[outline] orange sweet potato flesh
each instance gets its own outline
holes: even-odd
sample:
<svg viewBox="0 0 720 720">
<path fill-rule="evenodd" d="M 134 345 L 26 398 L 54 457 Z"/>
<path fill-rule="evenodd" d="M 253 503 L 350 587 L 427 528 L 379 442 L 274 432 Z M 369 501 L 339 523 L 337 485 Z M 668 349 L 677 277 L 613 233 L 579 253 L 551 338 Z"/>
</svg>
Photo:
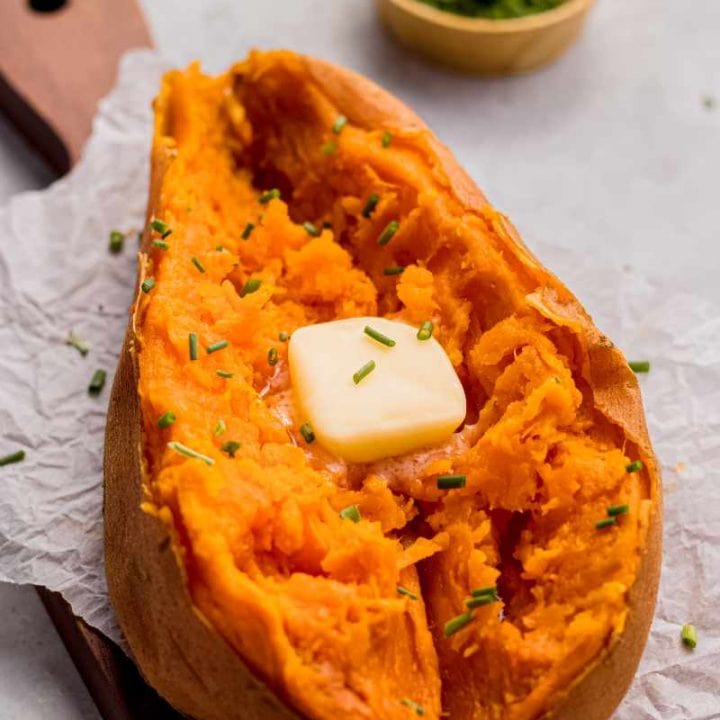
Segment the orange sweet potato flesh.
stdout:
<svg viewBox="0 0 720 720">
<path fill-rule="evenodd" d="M 111 402 L 106 453 L 106 563 L 111 596 L 133 653 L 147 679 L 178 708 L 196 718 L 409 718 L 422 706 L 426 718 L 513 720 L 608 718 L 634 673 L 652 615 L 660 557 L 660 487 L 635 378 L 622 355 L 595 327 L 572 294 L 529 253 L 506 218 L 493 208 L 423 123 L 398 101 L 354 73 L 288 52 L 255 53 L 220 77 L 206 77 L 196 66 L 166 75 L 157 102 L 148 218 L 161 218 L 172 230 L 165 250 L 153 244 L 159 234 L 145 231 L 139 277 L 156 280 L 149 294 L 139 291 Z M 430 318 L 467 391 L 468 413 L 464 426 L 444 445 L 365 466 L 350 465 L 303 440 L 286 364 L 287 345 L 278 336 L 310 323 L 361 315 L 384 315 L 417 324 Z M 496 584 L 501 601 L 474 610 L 472 623 L 447 639 L 443 623 L 462 612 L 471 589 Z M 467 475 L 464 489 L 440 492 L 435 477 L 449 472 Z M 630 506 L 615 528 L 596 529 L 609 505 Z M 212 465 L 176 453 L 166 443 L 179 442 L 213 459 Z M 400 227 L 387 247 L 376 239 L 391 219 Z M 338 510 L 353 503 L 362 511 L 360 523 L 341 518 Z M 371 192 L 381 199 L 369 218 L 361 213 Z M 189 333 L 200 339 L 197 361 L 189 358 Z M 162 429 L 156 420 L 170 410 L 178 419 Z M 282 197 L 262 203 L 261 192 L 278 188 Z M 210 355 L 204 348 L 223 339 L 230 345 Z M 256 293 L 242 292 L 250 278 L 262 280 Z M 331 129 L 340 114 L 349 119 L 340 134 Z M 233 458 L 222 446 L 229 440 L 241 443 Z M 405 266 L 402 275 L 384 275 L 384 267 Z M 279 363 L 268 364 L 268 349 L 277 348 Z M 302 226 L 307 221 L 322 231 L 316 238 Z M 625 470 L 636 459 L 644 464 L 640 473 Z"/>
</svg>

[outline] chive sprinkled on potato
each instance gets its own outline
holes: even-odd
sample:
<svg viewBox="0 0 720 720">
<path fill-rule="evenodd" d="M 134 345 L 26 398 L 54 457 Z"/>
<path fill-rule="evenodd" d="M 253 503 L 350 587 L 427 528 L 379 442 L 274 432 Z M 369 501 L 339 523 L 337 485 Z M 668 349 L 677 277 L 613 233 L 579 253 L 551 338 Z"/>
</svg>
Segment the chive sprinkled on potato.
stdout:
<svg viewBox="0 0 720 720">
<path fill-rule="evenodd" d="M 399 275 L 403 273 L 405 269 L 403 266 L 390 266 L 383 269 L 383 274 L 386 276 L 392 276 Z"/>
<path fill-rule="evenodd" d="M 191 259 L 192 264 L 195 266 L 200 273 L 205 273 L 206 271 L 204 267 L 197 257 L 193 256 Z"/>
<path fill-rule="evenodd" d="M 299 431 L 302 436 L 307 444 L 312 444 L 315 440 L 315 435 L 310 424 L 311 423 L 305 423 L 300 426 Z"/>
<path fill-rule="evenodd" d="M 340 134 L 346 125 L 347 125 L 348 121 L 347 117 L 343 115 L 339 115 L 336 119 L 332 126 L 332 131 L 336 134 Z"/>
<path fill-rule="evenodd" d="M 229 457 L 234 458 L 237 451 L 240 449 L 241 445 L 239 442 L 232 440 L 226 442 L 221 446 L 221 450 L 229 455 Z"/>
<path fill-rule="evenodd" d="M 366 363 L 357 371 L 353 375 L 353 381 L 356 386 L 358 384 L 366 377 L 376 368 L 376 364 L 374 360 L 371 360 Z"/>
<path fill-rule="evenodd" d="M 468 609 L 473 609 L 494 603 L 498 601 L 498 599 L 495 595 L 487 594 L 488 595 L 474 596 L 470 597 L 465 600 L 465 604 Z"/>
<path fill-rule="evenodd" d="M 697 635 L 696 628 L 691 624 L 683 624 L 681 631 L 681 639 L 684 645 L 689 648 L 692 649 L 696 648 L 697 644 Z"/>
<path fill-rule="evenodd" d="M 241 235 L 241 240 L 247 240 L 251 235 L 255 227 L 255 224 L 251 222 L 248 222 L 245 227 Z"/>
<path fill-rule="evenodd" d="M 162 239 L 166 238 L 172 233 L 172 229 L 168 225 L 167 223 L 162 220 L 158 218 L 154 218 L 150 224 L 151 229 L 156 232 L 160 234 Z"/>
<path fill-rule="evenodd" d="M 235 375 L 231 372 L 221 370 L 217 370 L 216 375 L 220 377 L 225 379 L 229 379 L 233 377 Z"/>
<path fill-rule="evenodd" d="M 159 428 L 167 428 L 174 424 L 176 420 L 176 416 L 174 412 L 170 411 L 167 411 L 158 418 L 157 424 Z"/>
<path fill-rule="evenodd" d="M 474 588 L 471 591 L 471 597 L 478 597 L 490 595 L 497 597 L 497 586 L 484 586 L 486 587 Z"/>
<path fill-rule="evenodd" d="M 267 361 L 269 366 L 275 366 L 278 362 L 279 358 L 277 348 L 272 347 L 268 350 L 267 357 Z"/>
<path fill-rule="evenodd" d="M 594 527 L 599 530 L 605 529 L 616 525 L 617 523 L 616 517 L 608 517 L 603 519 L 596 522 Z"/>
<path fill-rule="evenodd" d="M 350 520 L 355 523 L 359 522 L 361 519 L 361 514 L 359 509 L 356 504 L 352 504 L 342 509 L 339 514 L 342 518 Z"/>
<path fill-rule="evenodd" d="M 308 222 L 303 223 L 303 227 L 308 235 L 312 237 L 319 237 L 322 231 L 316 227 L 313 223 L 308 221 Z"/>
<path fill-rule="evenodd" d="M 223 419 L 219 419 L 216 424 L 213 430 L 213 436 L 217 437 L 224 433 L 227 428 L 225 421 Z"/>
<path fill-rule="evenodd" d="M 155 284 L 154 278 L 150 277 L 145 279 L 141 285 L 142 292 L 146 294 L 150 292 L 154 288 Z"/>
<path fill-rule="evenodd" d="M 7 454 L 1 457 L 0 458 L 0 467 L 20 462 L 24 460 L 26 456 L 25 450 L 19 450 L 12 453 Z"/>
<path fill-rule="evenodd" d="M 381 246 L 387 245 L 399 229 L 399 222 L 394 220 L 388 223 L 378 238 L 377 243 Z"/>
<path fill-rule="evenodd" d="M 161 250 L 165 251 L 169 249 L 169 245 L 166 241 L 159 239 L 155 239 L 157 240 L 153 240 L 152 245 L 157 248 Z"/>
<path fill-rule="evenodd" d="M 280 342 L 286 342 L 289 340 L 290 336 L 287 332 L 283 331 L 279 331 L 278 338 Z"/>
<path fill-rule="evenodd" d="M 627 465 L 625 469 L 627 473 L 636 473 L 642 470 L 644 466 L 643 462 L 639 460 L 635 460 Z"/>
<path fill-rule="evenodd" d="M 244 297 L 257 291 L 260 287 L 262 283 L 261 279 L 255 278 L 249 278 L 245 283 L 240 292 L 240 298 Z"/>
<path fill-rule="evenodd" d="M 473 618 L 472 614 L 469 612 L 465 612 L 445 622 L 443 629 L 445 638 L 448 638 L 455 634 L 472 622 Z"/>
<path fill-rule="evenodd" d="M 387 148 L 392 144 L 393 136 L 391 132 L 386 130 L 383 134 L 381 138 L 381 144 L 383 148 Z"/>
<path fill-rule="evenodd" d="M 167 447 L 171 449 L 179 454 L 189 458 L 201 460 L 201 461 L 210 466 L 214 465 L 215 461 L 214 459 L 201 453 L 179 442 L 172 441 L 167 443 Z"/>
<path fill-rule="evenodd" d="M 229 341 L 225 340 L 221 340 L 206 347 L 207 354 L 211 354 L 221 350 L 229 346 Z"/>
<path fill-rule="evenodd" d="M 388 347 L 393 347 L 396 345 L 396 341 L 392 339 L 380 332 L 369 326 L 365 326 L 364 333 L 370 337 L 374 340 Z"/>
<path fill-rule="evenodd" d="M 438 489 L 448 490 L 449 489 L 457 489 L 465 487 L 466 483 L 466 476 L 458 474 L 451 474 L 445 475 L 438 476 L 436 484 Z"/>
<path fill-rule="evenodd" d="M 408 589 L 403 586 L 398 585 L 396 588 L 397 593 L 401 595 L 405 596 L 413 600 L 417 600 L 418 598 L 417 594 Z"/>
<path fill-rule="evenodd" d="M 607 507 L 607 513 L 609 517 L 615 517 L 627 514 L 629 511 L 629 504 L 618 504 Z"/>
<path fill-rule="evenodd" d="M 425 711 L 423 707 L 417 703 L 408 698 L 402 698 L 400 701 L 401 704 L 409 708 L 414 711 L 416 715 L 421 716 L 425 716 Z"/>
<path fill-rule="evenodd" d="M 108 249 L 112 254 L 116 254 L 120 253 L 123 249 L 125 236 L 122 232 L 116 230 L 110 231 Z"/>
<path fill-rule="evenodd" d="M 643 361 L 630 361 L 629 366 L 633 372 L 638 373 L 648 373 L 650 370 L 650 362 L 645 360 Z"/>
<path fill-rule="evenodd" d="M 189 353 L 189 360 L 193 361 L 197 360 L 198 354 L 198 338 L 196 333 L 189 333 L 188 339 Z"/>
<path fill-rule="evenodd" d="M 338 147 L 334 141 L 328 141 L 321 146 L 321 150 L 324 155 L 329 156 L 334 155 Z"/>
<path fill-rule="evenodd" d="M 371 193 L 361 213 L 364 218 L 370 218 L 376 207 L 379 201 L 379 195 L 375 193 Z"/>
<path fill-rule="evenodd" d="M 417 337 L 420 341 L 424 341 L 428 340 L 432 337 L 434 326 L 432 321 L 424 321 L 419 328 L 417 333 Z"/>
<path fill-rule="evenodd" d="M 88 392 L 92 395 L 98 395 L 102 390 L 105 384 L 107 373 L 104 369 L 98 369 L 94 373 L 88 386 Z"/>
<path fill-rule="evenodd" d="M 261 204 L 265 204 L 269 203 L 272 199 L 279 199 L 281 196 L 281 191 L 277 188 L 272 188 L 261 193 L 258 199 Z"/>
<path fill-rule="evenodd" d="M 88 354 L 90 349 L 90 345 L 84 340 L 74 333 L 74 331 L 70 331 L 66 340 L 66 344 L 74 348 L 84 357 Z"/>
</svg>

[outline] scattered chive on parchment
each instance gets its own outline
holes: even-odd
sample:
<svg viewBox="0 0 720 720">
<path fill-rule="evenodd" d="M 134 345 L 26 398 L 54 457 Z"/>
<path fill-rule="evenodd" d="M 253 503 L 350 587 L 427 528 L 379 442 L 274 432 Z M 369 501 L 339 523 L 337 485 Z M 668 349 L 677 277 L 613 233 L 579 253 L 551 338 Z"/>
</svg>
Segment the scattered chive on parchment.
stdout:
<svg viewBox="0 0 720 720">
<path fill-rule="evenodd" d="M 364 326 L 364 333 L 370 337 L 374 340 L 388 347 L 393 347 L 396 345 L 396 341 L 392 339 L 380 332 L 369 326 Z"/>
<path fill-rule="evenodd" d="M 310 424 L 311 423 L 305 423 L 300 426 L 299 431 L 307 444 L 312 444 L 315 440 L 315 435 Z"/>
<path fill-rule="evenodd" d="M 412 700 L 408 698 L 402 698 L 400 701 L 401 704 L 409 708 L 414 711 L 416 715 L 420 716 L 424 716 L 425 712 L 424 707 L 420 705 Z"/>
<path fill-rule="evenodd" d="M 356 386 L 358 384 L 366 377 L 376 368 L 376 364 L 374 360 L 371 360 L 366 363 L 357 371 L 353 375 L 353 381 Z"/>
<path fill-rule="evenodd" d="M 122 232 L 116 230 L 112 230 L 109 235 L 109 243 L 108 248 L 111 254 L 116 254 L 120 253 L 123 249 L 124 244 L 125 236 Z"/>
<path fill-rule="evenodd" d="M 387 245 L 399 229 L 399 222 L 394 220 L 389 222 L 382 232 L 378 238 L 377 243 L 381 246 Z"/>
<path fill-rule="evenodd" d="M 646 361 L 630 361 L 628 364 L 632 371 L 636 373 L 648 373 L 650 370 L 650 362 L 645 360 Z"/>
<path fill-rule="evenodd" d="M 683 624 L 681 632 L 681 639 L 684 645 L 689 648 L 692 649 L 696 648 L 697 644 L 697 635 L 696 628 L 691 624 Z"/>
<path fill-rule="evenodd" d="M 352 504 L 342 509 L 339 514 L 342 518 L 350 520 L 355 523 L 359 522 L 361 518 L 360 510 L 356 504 Z"/>
<path fill-rule="evenodd" d="M 418 330 L 417 334 L 417 338 L 421 341 L 425 341 L 431 338 L 433 332 L 434 326 L 432 321 L 424 321 Z"/>
<path fill-rule="evenodd" d="M 159 428 L 167 428 L 174 424 L 176 420 L 176 416 L 174 412 L 170 411 L 166 411 L 166 412 L 158 418 L 157 424 Z"/>
<path fill-rule="evenodd" d="M 76 349 L 83 357 L 87 356 L 90 349 L 90 345 L 84 340 L 77 335 L 71 329 L 66 340 L 66 344 Z"/>
<path fill-rule="evenodd" d="M 20 462 L 24 460 L 26 456 L 25 450 L 19 450 L 1 457 L 0 458 L 0 467 Z"/>
<path fill-rule="evenodd" d="M 262 283 L 261 279 L 255 278 L 249 278 L 245 283 L 240 292 L 240 297 L 242 298 L 257 291 L 260 287 Z"/>
<path fill-rule="evenodd" d="M 224 443 L 221 447 L 221 451 L 225 452 L 232 458 L 234 458 L 237 451 L 241 446 L 240 442 L 235 441 L 231 440 Z"/>
<path fill-rule="evenodd" d="M 379 201 L 379 195 L 375 193 L 371 193 L 366 203 L 361 212 L 361 213 L 364 218 L 370 218 L 376 207 Z"/>
<path fill-rule="evenodd" d="M 413 600 L 417 600 L 418 598 L 417 594 L 408 589 L 403 586 L 396 586 L 396 590 L 398 594 L 405 596 Z"/>
<path fill-rule="evenodd" d="M 184 456 L 189 458 L 201 460 L 201 461 L 210 466 L 214 465 L 215 461 L 214 459 L 196 451 L 179 442 L 173 441 L 167 443 L 167 447 Z"/>
<path fill-rule="evenodd" d="M 105 384 L 107 373 L 104 369 L 97 369 L 92 377 L 88 387 L 88 392 L 92 395 L 98 395 L 102 390 Z"/>
<path fill-rule="evenodd" d="M 456 489 L 465 487 L 466 483 L 466 476 L 457 474 L 455 475 L 444 475 L 438 476 L 436 484 L 438 489 Z"/>
</svg>

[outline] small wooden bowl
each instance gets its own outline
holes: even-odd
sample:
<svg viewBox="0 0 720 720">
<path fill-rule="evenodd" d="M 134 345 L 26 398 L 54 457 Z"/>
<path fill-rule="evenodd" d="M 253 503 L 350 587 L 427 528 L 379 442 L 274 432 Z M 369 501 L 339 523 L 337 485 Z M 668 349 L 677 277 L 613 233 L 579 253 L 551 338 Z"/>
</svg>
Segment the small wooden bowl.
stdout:
<svg viewBox="0 0 720 720">
<path fill-rule="evenodd" d="M 587 14 L 595 0 L 567 0 L 555 9 L 519 18 L 500 20 L 480 18 L 468 18 L 435 8 L 417 0 L 376 0 L 381 19 L 395 37 L 405 46 L 432 60 L 463 72 L 487 75 L 507 75 L 528 72 L 553 61 L 569 48 L 579 35 Z"/>
</svg>

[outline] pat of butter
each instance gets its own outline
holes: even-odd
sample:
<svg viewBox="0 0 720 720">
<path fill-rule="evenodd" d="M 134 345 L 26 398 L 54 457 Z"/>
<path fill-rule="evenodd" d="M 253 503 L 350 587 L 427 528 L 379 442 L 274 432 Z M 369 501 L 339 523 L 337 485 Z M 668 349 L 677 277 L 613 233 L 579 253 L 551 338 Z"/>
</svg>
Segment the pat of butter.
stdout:
<svg viewBox="0 0 720 720">
<path fill-rule="evenodd" d="M 455 431 L 465 417 L 466 401 L 463 388 L 445 351 L 434 338 L 422 341 L 417 338 L 417 328 L 401 322 L 374 317 L 363 317 L 340 320 L 303 327 L 293 332 L 289 345 L 289 367 L 294 390 L 304 421 L 309 421 L 319 443 L 338 456 L 352 462 L 368 462 L 400 454 L 443 441 Z M 366 325 L 395 341 L 395 347 L 387 347 L 364 333 Z M 375 361 L 375 369 L 356 384 L 352 376 L 369 361 Z"/>
</svg>

